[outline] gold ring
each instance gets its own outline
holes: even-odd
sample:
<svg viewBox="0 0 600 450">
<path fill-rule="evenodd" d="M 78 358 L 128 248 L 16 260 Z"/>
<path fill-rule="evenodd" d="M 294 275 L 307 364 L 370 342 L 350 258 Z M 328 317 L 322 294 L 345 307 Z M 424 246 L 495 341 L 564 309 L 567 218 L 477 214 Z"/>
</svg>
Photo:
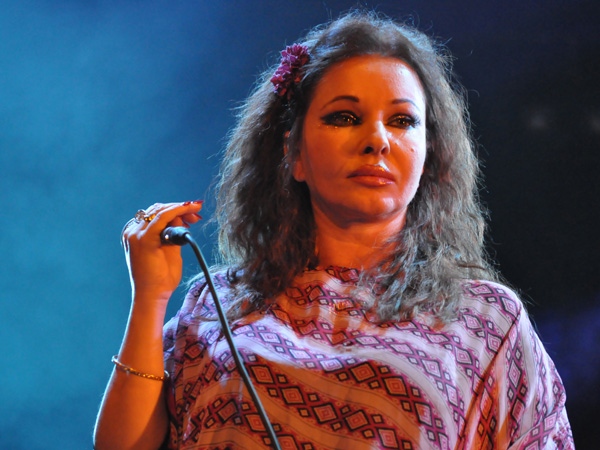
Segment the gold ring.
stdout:
<svg viewBox="0 0 600 450">
<path fill-rule="evenodd" d="M 143 216 L 143 220 L 148 223 L 152 221 L 156 216 L 158 214 L 154 213 L 152 214 Z"/>
</svg>

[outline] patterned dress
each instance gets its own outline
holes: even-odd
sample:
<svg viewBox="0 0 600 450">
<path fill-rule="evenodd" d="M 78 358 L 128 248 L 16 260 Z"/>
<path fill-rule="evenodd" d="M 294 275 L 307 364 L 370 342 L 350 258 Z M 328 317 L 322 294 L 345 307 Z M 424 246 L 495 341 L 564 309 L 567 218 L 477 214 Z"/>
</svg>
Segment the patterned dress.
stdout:
<svg viewBox="0 0 600 450">
<path fill-rule="evenodd" d="M 331 268 L 304 272 L 267 312 L 253 313 L 233 324 L 234 339 L 283 449 L 321 450 L 326 449 L 574 449 L 574 445 L 565 407 L 565 391 L 554 365 L 537 336 L 518 297 L 503 285 L 482 281 L 464 282 L 464 296 L 457 319 L 441 327 L 425 313 L 410 321 L 375 323 L 360 301 L 351 297 L 359 274 L 355 269 Z M 267 434 L 235 368 L 234 360 L 217 322 L 199 319 L 217 316 L 207 285 L 199 283 L 190 291 L 179 313 L 165 325 L 165 366 L 172 376 L 167 395 L 171 419 L 169 449 L 270 449 Z M 230 291 L 225 276 L 215 276 L 215 281 L 221 300 L 226 302 Z"/>
</svg>

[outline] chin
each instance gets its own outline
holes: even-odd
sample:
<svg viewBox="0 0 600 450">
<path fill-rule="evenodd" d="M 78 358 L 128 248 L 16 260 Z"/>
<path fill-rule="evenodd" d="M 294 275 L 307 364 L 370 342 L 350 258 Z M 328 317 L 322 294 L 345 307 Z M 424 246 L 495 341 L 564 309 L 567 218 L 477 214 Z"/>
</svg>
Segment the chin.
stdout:
<svg viewBox="0 0 600 450">
<path fill-rule="evenodd" d="M 395 222 L 399 221 L 403 223 L 406 211 L 406 208 L 401 208 L 396 206 L 392 207 L 386 204 L 381 205 L 374 202 L 362 208 L 358 208 L 354 210 L 354 214 L 357 219 L 362 222 Z"/>
</svg>

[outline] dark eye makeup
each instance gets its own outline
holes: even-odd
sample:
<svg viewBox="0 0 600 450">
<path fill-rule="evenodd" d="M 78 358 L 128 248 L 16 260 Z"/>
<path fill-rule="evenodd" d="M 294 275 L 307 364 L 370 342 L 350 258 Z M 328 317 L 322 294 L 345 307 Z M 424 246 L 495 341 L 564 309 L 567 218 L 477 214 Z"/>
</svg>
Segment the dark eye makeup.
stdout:
<svg viewBox="0 0 600 450">
<path fill-rule="evenodd" d="M 322 117 L 322 121 L 327 125 L 331 125 L 339 127 L 357 125 L 361 123 L 360 118 L 353 112 L 343 110 L 345 111 L 336 111 L 332 113 L 326 115 Z"/>
<path fill-rule="evenodd" d="M 400 128 L 416 127 L 420 124 L 420 120 L 413 116 L 405 114 L 401 114 L 392 117 L 388 122 L 388 125 Z"/>
<path fill-rule="evenodd" d="M 354 126 L 362 124 L 361 118 L 352 111 L 344 110 L 332 112 L 326 115 L 321 118 L 324 124 L 339 127 L 343 127 Z M 408 114 L 399 114 L 391 117 L 385 124 L 388 126 L 399 128 L 403 128 L 416 127 L 420 123 L 419 119 Z"/>
</svg>

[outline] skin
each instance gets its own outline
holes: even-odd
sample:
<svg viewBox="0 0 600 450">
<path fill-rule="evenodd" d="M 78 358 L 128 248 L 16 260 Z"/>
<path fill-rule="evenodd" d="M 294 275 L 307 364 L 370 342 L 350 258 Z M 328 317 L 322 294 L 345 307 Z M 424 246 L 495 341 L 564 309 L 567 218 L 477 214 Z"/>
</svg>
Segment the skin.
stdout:
<svg viewBox="0 0 600 450">
<path fill-rule="evenodd" d="M 200 220 L 198 213 L 202 207 L 201 203 L 186 202 L 184 203 L 156 204 L 145 210 L 148 215 L 157 214 L 151 222 L 133 222 L 124 230 L 122 241 L 129 270 L 132 288 L 132 304 L 123 342 L 117 358 L 120 362 L 141 372 L 158 376 L 164 374 L 162 330 L 168 301 L 181 280 L 182 266 L 180 247 L 161 245 L 160 232 L 168 226 L 187 226 Z M 114 370 L 103 398 L 94 433 L 94 446 L 95 450 L 110 449 L 157 449 L 163 441 L 168 429 L 168 419 L 163 387 L 163 383 L 128 374 L 120 370 Z"/>
<path fill-rule="evenodd" d="M 382 240 L 398 231 L 404 224 L 407 207 L 417 190 L 425 158 L 425 103 L 422 88 L 414 72 L 401 61 L 375 56 L 353 58 L 330 69 L 318 85 L 305 119 L 300 154 L 293 168 L 295 180 L 306 182 L 310 191 L 317 227 L 317 242 L 321 264 L 354 267 L 372 264 L 381 253 Z M 179 226 L 198 222 L 201 203 L 154 204 L 146 210 L 147 214 L 157 214 L 151 222 L 132 222 L 125 230 L 122 238 L 132 286 L 132 304 L 123 342 L 117 358 L 120 362 L 141 372 L 156 375 L 163 374 L 162 330 L 168 301 L 181 279 L 182 265 L 179 247 L 161 245 L 160 232 L 168 226 Z M 168 422 L 163 383 L 128 374 L 120 370 L 113 370 L 98 416 L 94 436 L 95 449 L 158 449 L 167 434 Z"/>
<path fill-rule="evenodd" d="M 300 152 L 293 169 L 294 178 L 308 185 L 316 223 L 319 262 L 321 266 L 370 267 L 380 260 L 385 239 L 397 233 L 404 226 L 407 208 L 416 193 L 423 170 L 426 154 L 425 95 L 418 76 L 408 65 L 397 59 L 373 55 L 355 57 L 333 66 L 317 85 L 304 121 Z"/>
<path fill-rule="evenodd" d="M 146 222 L 132 223 L 125 231 L 123 237 L 123 244 L 131 282 L 134 294 L 141 293 L 158 294 L 162 297 L 169 295 L 176 289 L 181 279 L 181 271 L 182 265 L 180 247 L 162 245 L 160 239 L 160 232 L 168 226 L 187 226 L 200 220 L 198 213 L 202 206 L 202 202 L 184 202 L 186 203 L 156 204 L 146 210 L 147 215 L 157 214 L 155 218 L 148 224 Z"/>
</svg>

